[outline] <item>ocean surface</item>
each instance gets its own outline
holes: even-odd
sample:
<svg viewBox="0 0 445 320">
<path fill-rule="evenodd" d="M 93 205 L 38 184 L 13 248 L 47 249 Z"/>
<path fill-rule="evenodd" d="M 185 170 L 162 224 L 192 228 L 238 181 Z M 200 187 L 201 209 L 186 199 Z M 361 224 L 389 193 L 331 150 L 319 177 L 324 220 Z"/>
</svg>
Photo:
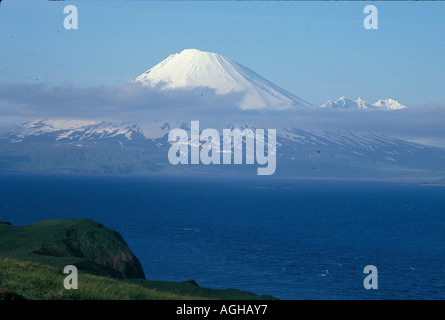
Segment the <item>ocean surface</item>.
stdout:
<svg viewBox="0 0 445 320">
<path fill-rule="evenodd" d="M 445 299 L 445 187 L 397 183 L 283 179 L 254 177 L 250 179 L 210 178 L 106 177 L 19 175 L 1 175 L 0 180 L 0 221 L 8 221 L 15 225 L 26 225 L 40 220 L 83 217 L 92 219 L 120 232 L 131 249 L 140 260 L 148 279 L 157 280 L 182 281 L 193 279 L 201 286 L 213 288 L 234 288 L 260 294 L 268 294 L 283 299 Z M 366 290 L 362 284 L 366 276 L 362 270 L 368 265 L 375 265 L 378 271 L 378 289 Z"/>
</svg>

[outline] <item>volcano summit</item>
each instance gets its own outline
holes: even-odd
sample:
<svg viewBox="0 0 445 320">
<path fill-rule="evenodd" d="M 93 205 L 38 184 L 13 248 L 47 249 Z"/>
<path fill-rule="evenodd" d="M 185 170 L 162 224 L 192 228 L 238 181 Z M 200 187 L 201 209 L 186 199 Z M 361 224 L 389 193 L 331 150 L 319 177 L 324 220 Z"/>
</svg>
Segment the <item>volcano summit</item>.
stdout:
<svg viewBox="0 0 445 320">
<path fill-rule="evenodd" d="M 248 68 L 234 61 L 215 53 L 200 51 L 196 49 L 187 49 L 179 53 L 171 55 L 166 59 L 144 73 L 135 78 L 134 82 L 149 87 L 157 87 L 162 90 L 181 89 L 190 89 L 200 87 L 214 89 L 216 94 L 221 95 L 232 93 L 239 93 L 241 98 L 233 104 L 244 110 L 260 109 L 271 110 L 282 110 L 301 107 L 306 108 L 311 106 L 311 104 L 270 82 Z"/>
</svg>

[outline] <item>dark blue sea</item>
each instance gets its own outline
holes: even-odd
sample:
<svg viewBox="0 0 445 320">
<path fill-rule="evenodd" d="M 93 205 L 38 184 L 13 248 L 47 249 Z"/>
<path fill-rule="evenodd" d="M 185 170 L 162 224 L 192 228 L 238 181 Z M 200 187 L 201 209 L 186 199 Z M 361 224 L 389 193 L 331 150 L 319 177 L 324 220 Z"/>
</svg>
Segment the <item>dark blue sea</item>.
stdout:
<svg viewBox="0 0 445 320">
<path fill-rule="evenodd" d="M 2 175 L 0 179 L 0 221 L 8 221 L 15 225 L 25 225 L 44 219 L 51 219 L 87 217 L 120 232 L 142 264 L 148 280 L 183 281 L 193 279 L 201 286 L 213 288 L 235 288 L 259 294 L 268 294 L 283 299 L 445 299 L 445 187 L 387 182 L 363 182 L 285 179 L 253 177 L 249 179 L 212 178 L 106 177 L 19 175 Z M 365 275 L 362 270 L 368 265 L 375 265 L 378 271 L 378 289 L 366 290 L 363 285 Z"/>
</svg>

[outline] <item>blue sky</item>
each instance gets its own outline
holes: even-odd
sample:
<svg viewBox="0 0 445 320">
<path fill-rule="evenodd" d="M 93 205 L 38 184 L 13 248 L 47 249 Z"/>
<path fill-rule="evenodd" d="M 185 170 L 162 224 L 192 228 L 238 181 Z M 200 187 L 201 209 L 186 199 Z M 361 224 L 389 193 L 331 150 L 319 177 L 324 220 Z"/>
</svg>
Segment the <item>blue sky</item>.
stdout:
<svg viewBox="0 0 445 320">
<path fill-rule="evenodd" d="M 172 54 L 190 48 L 216 52 L 247 66 L 269 80 L 316 105 L 343 96 L 354 98 L 361 97 L 371 103 L 380 98 L 392 97 L 407 105 L 417 105 L 445 102 L 445 19 L 445 2 L 224 2 L 78 1 L 50 2 L 45 0 L 17 1 L 5 0 L 0 7 L 0 82 L 17 84 L 24 83 L 55 85 L 67 83 L 82 87 L 102 85 L 117 85 L 132 79 Z M 79 11 L 79 30 L 65 30 L 63 26 L 63 7 L 68 4 L 75 4 Z M 365 30 L 363 26 L 363 8 L 368 4 L 374 4 L 379 9 L 379 30 Z"/>
</svg>

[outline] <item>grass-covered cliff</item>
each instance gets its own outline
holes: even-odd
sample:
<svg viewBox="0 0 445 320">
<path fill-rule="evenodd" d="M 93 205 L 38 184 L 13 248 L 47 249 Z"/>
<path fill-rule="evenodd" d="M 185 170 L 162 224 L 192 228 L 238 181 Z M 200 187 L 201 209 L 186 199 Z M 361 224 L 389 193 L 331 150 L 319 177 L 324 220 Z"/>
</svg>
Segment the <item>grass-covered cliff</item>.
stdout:
<svg viewBox="0 0 445 320">
<path fill-rule="evenodd" d="M 91 299 L 95 300 L 104 299 L 240 299 L 273 299 L 269 296 L 260 296 L 247 292 L 232 289 L 218 290 L 199 287 L 194 281 L 178 282 L 151 281 L 146 279 L 141 264 L 131 251 L 119 233 L 89 219 L 66 219 L 62 220 L 45 220 L 26 226 L 12 226 L 7 223 L 0 223 L 0 299 Z M 63 280 L 67 275 L 62 272 L 65 265 L 75 265 L 79 271 L 79 285 L 77 290 L 66 290 L 63 285 Z"/>
<path fill-rule="evenodd" d="M 116 278 L 145 278 L 141 264 L 131 251 L 119 233 L 89 219 L 67 219 L 63 220 L 45 220 L 26 226 L 13 226 L 0 223 L 0 257 L 7 257 L 37 262 L 55 267 L 62 268 L 69 264 L 75 265 L 78 269 L 91 273 Z"/>
</svg>

